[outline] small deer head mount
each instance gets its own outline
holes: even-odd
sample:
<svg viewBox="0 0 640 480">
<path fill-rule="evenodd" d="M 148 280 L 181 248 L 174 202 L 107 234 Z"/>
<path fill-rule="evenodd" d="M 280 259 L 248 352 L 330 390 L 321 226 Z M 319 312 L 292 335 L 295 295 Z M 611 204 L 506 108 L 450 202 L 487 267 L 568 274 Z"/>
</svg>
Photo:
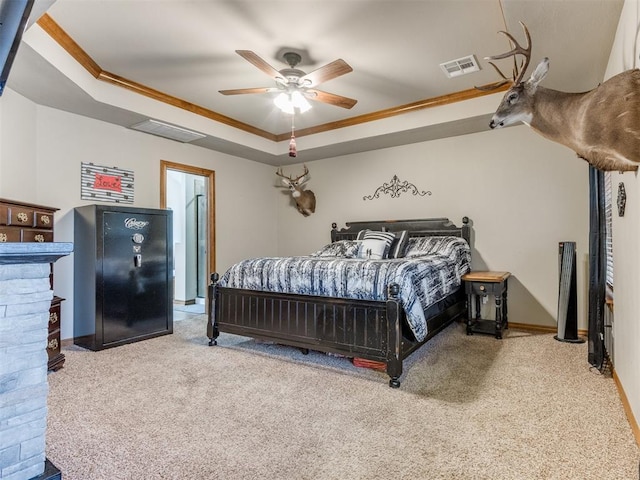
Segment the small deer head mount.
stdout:
<svg viewBox="0 0 640 480">
<path fill-rule="evenodd" d="M 315 212 L 315 208 L 316 202 L 315 195 L 312 191 L 303 189 L 303 184 L 308 181 L 309 171 L 305 164 L 303 174 L 295 178 L 283 174 L 282 168 L 278 168 L 276 174 L 281 177 L 283 183 L 291 192 L 292 197 L 296 203 L 297 208 L 300 213 L 306 217 Z"/>
</svg>

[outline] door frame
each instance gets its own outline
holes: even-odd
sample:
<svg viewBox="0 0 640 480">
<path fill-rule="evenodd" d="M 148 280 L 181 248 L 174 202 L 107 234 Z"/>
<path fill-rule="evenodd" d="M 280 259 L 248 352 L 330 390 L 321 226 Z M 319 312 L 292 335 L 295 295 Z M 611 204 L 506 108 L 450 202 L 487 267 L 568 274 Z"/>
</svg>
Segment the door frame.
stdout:
<svg viewBox="0 0 640 480">
<path fill-rule="evenodd" d="M 209 270 L 209 275 L 216 271 L 215 238 L 215 171 L 189 165 L 181 164 L 164 160 L 160 160 L 160 208 L 167 208 L 166 202 L 167 198 L 166 186 L 167 178 L 167 171 L 172 170 L 184 173 L 206 177 L 208 179 L 207 186 L 207 207 L 209 220 L 207 222 L 207 263 Z M 208 284 L 209 278 L 206 279 Z"/>
</svg>

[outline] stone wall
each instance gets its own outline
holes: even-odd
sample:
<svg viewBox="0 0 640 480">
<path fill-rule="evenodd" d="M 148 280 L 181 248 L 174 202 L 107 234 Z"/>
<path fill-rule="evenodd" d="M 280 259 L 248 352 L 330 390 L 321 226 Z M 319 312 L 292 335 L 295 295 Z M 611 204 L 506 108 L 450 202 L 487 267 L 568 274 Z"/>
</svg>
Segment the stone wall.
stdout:
<svg viewBox="0 0 640 480">
<path fill-rule="evenodd" d="M 45 470 L 45 443 L 48 387 L 47 378 L 47 360 L 46 345 L 48 333 L 49 310 L 53 294 L 49 282 L 50 264 L 34 264 L 0 265 L 0 480 L 22 480 L 40 476 Z"/>
</svg>

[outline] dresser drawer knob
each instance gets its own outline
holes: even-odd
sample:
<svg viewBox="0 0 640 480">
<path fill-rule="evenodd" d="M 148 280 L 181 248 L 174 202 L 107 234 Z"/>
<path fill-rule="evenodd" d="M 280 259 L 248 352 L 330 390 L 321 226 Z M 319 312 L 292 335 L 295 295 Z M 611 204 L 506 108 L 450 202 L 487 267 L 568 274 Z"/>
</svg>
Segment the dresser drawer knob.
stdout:
<svg viewBox="0 0 640 480">
<path fill-rule="evenodd" d="M 34 241 L 42 243 L 46 241 L 45 240 L 44 235 L 40 234 L 36 234 L 34 237 Z"/>
<path fill-rule="evenodd" d="M 7 234 L 5 233 L 0 233 L 0 242 L 7 242 Z"/>
<path fill-rule="evenodd" d="M 486 286 L 482 285 L 478 288 L 482 291 L 485 291 L 485 287 Z"/>
<path fill-rule="evenodd" d="M 47 215 L 42 215 L 41 218 L 41 223 L 44 225 L 49 225 L 50 223 L 50 217 Z"/>
<path fill-rule="evenodd" d="M 19 222 L 23 223 L 27 223 L 28 221 L 28 216 L 26 213 L 22 212 L 21 212 L 17 214 L 16 218 L 17 218 Z"/>
</svg>

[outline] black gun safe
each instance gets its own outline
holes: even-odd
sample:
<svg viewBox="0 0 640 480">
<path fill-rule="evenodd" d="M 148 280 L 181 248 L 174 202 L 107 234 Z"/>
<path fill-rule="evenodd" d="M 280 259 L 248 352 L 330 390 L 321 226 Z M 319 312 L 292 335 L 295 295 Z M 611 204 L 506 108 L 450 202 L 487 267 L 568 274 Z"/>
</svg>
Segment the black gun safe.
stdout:
<svg viewBox="0 0 640 480">
<path fill-rule="evenodd" d="M 166 210 L 104 205 L 88 205 L 75 208 L 74 213 L 74 344 L 93 350 L 99 350 L 173 333 L 173 268 L 172 211 Z"/>
</svg>

